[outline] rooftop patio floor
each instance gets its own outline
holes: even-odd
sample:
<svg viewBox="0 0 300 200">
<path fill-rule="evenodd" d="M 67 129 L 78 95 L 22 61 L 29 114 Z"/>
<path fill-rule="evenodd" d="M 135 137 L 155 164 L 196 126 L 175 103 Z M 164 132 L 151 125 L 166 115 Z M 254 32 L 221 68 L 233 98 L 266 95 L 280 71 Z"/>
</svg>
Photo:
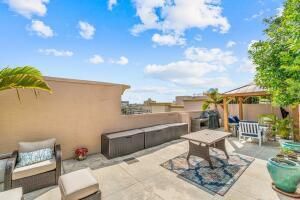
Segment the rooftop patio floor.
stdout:
<svg viewBox="0 0 300 200">
<path fill-rule="evenodd" d="M 228 191 L 224 196 L 222 196 L 198 187 L 178 177 L 178 175 L 160 166 L 160 164 L 166 161 L 184 153 L 188 151 L 188 142 L 183 140 L 174 141 L 152 148 L 135 153 L 124 157 L 108 160 L 101 154 L 90 155 L 86 160 L 82 162 L 71 160 L 64 161 L 63 166 L 64 173 L 87 167 L 92 168 L 94 173 L 98 179 L 102 193 L 102 199 L 107 200 L 119 200 L 123 199 L 134 200 L 191 200 L 195 199 L 212 200 L 226 199 L 237 200 L 253 200 L 257 199 L 264 200 L 290 199 L 273 191 L 271 187 L 271 179 L 267 171 L 266 166 L 267 159 L 275 155 L 279 151 L 278 143 L 271 142 L 264 144 L 260 149 L 256 143 L 244 142 L 239 142 L 236 138 L 232 137 L 227 139 L 226 144 L 228 152 L 234 152 L 254 157 L 255 159 Z M 25 200 L 31 199 L 42 200 L 60 200 L 60 192 L 58 186 L 44 189 L 31 193 L 25 195 Z M 123 160 L 132 157 L 137 158 L 133 160 L 123 161 Z"/>
</svg>

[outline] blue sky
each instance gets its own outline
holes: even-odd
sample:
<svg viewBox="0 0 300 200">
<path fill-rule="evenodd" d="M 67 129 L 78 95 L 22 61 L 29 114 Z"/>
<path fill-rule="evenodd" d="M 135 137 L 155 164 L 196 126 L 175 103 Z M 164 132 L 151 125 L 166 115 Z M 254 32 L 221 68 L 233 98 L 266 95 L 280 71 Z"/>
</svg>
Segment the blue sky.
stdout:
<svg viewBox="0 0 300 200">
<path fill-rule="evenodd" d="M 212 87 L 218 87 L 221 92 L 252 81 L 256 69 L 248 59 L 247 50 L 252 41 L 264 39 L 263 31 L 264 25 L 261 19 L 280 13 L 283 1 L 279 0 L 152 0 L 15 0 L 5 0 L 0 3 L 1 45 L 0 61 L 1 67 L 31 65 L 41 70 L 44 75 L 51 76 L 127 84 L 132 88 L 124 93 L 123 99 L 133 102 L 141 102 L 149 97 L 158 101 L 172 101 L 176 95 L 188 95 L 199 94 Z"/>
</svg>

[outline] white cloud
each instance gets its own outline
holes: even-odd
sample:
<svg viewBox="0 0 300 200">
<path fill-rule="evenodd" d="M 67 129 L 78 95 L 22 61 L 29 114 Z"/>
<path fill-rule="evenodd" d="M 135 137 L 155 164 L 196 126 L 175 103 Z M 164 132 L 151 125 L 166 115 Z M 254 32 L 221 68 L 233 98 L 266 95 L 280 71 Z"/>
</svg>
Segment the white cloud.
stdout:
<svg viewBox="0 0 300 200">
<path fill-rule="evenodd" d="M 116 61 L 117 64 L 124 65 L 128 64 L 129 61 L 128 58 L 127 58 L 123 56 L 122 55 L 118 61 Z"/>
<path fill-rule="evenodd" d="M 227 66 L 235 63 L 237 59 L 232 52 L 228 51 L 223 51 L 217 48 L 210 49 L 202 48 L 191 47 L 186 49 L 184 54 L 186 59 L 184 60 L 173 62 L 166 64 L 151 64 L 146 66 L 144 70 L 145 74 L 150 77 L 170 82 L 177 85 L 196 87 L 205 87 L 209 84 L 215 86 L 222 87 L 230 85 L 232 83 L 228 77 L 221 74 L 220 76 L 215 76 L 216 73 L 221 73 L 225 71 Z"/>
<path fill-rule="evenodd" d="M 177 85 L 196 87 L 206 87 L 208 84 L 220 87 L 228 86 L 231 83 L 228 77 L 221 77 L 209 78 L 205 76 L 211 73 L 221 72 L 225 69 L 219 66 L 206 63 L 187 61 L 179 61 L 163 65 L 147 65 L 145 69 L 145 74 L 150 77 L 166 81 L 173 83 Z"/>
<path fill-rule="evenodd" d="M 104 62 L 104 59 L 99 55 L 96 54 L 94 55 L 90 58 L 88 60 L 89 63 L 94 64 L 100 64 Z"/>
<path fill-rule="evenodd" d="M 228 41 L 226 45 L 227 48 L 231 48 L 236 45 L 236 42 L 232 41 Z"/>
<path fill-rule="evenodd" d="M 184 35 L 185 30 L 192 28 L 204 29 L 210 26 L 222 33 L 228 32 L 230 25 L 228 22 L 227 18 L 222 16 L 222 9 L 220 6 L 220 0 L 172 0 L 174 1 L 166 0 L 133 0 L 136 8 L 136 13 L 142 23 L 136 24 L 131 30 L 133 35 L 137 35 L 142 32 L 151 29 L 155 29 L 163 32 L 163 35 L 167 34 L 180 35 Z"/>
<path fill-rule="evenodd" d="M 197 41 L 202 41 L 202 35 L 199 34 L 195 36 L 194 39 Z"/>
<path fill-rule="evenodd" d="M 58 56 L 63 57 L 69 57 L 73 56 L 74 53 L 71 51 L 64 50 L 48 49 L 41 49 L 37 50 L 41 53 L 42 53 L 46 55 Z"/>
<path fill-rule="evenodd" d="M 95 27 L 87 22 L 81 21 L 79 21 L 78 24 L 79 30 L 80 28 L 79 34 L 85 39 L 92 39 L 94 35 L 96 30 Z"/>
<path fill-rule="evenodd" d="M 5 0 L 4 2 L 8 4 L 10 8 L 11 9 L 21 15 L 27 18 L 31 18 L 33 14 L 34 15 L 43 16 L 46 14 L 47 10 L 46 4 L 49 3 L 49 0 Z"/>
<path fill-rule="evenodd" d="M 259 41 L 257 40 L 251 40 L 249 44 L 248 45 L 248 49 L 249 51 L 252 47 L 251 46 L 255 43 Z"/>
<path fill-rule="evenodd" d="M 256 68 L 254 64 L 253 65 L 252 61 L 246 58 L 242 59 L 242 61 L 240 67 L 236 70 L 239 72 L 247 72 L 254 73 L 256 72 Z"/>
<path fill-rule="evenodd" d="M 109 60 L 110 63 L 114 64 L 125 65 L 129 63 L 128 57 L 127 59 L 125 56 L 121 56 L 118 60 L 112 59 Z"/>
<path fill-rule="evenodd" d="M 206 74 L 213 71 L 223 70 L 224 69 L 220 69 L 217 65 L 211 65 L 207 63 L 203 62 L 203 63 L 191 61 L 183 60 L 185 61 L 179 61 L 170 63 L 163 65 L 152 64 L 146 66 L 145 71 L 146 74 L 156 78 L 167 80 L 172 81 L 170 82 L 175 82 L 175 80 L 187 77 L 201 77 Z"/>
<path fill-rule="evenodd" d="M 238 60 L 237 59 L 233 54 L 231 51 L 222 51 L 221 49 L 217 48 L 208 49 L 204 48 L 191 47 L 187 49 L 186 49 L 184 53 L 186 58 L 189 60 L 201 62 L 205 62 L 216 65 L 223 66 L 232 64 L 236 62 Z"/>
<path fill-rule="evenodd" d="M 111 10 L 112 10 L 115 5 L 117 4 L 117 0 L 108 0 L 108 9 Z"/>
<path fill-rule="evenodd" d="M 199 78 L 191 77 L 175 80 L 174 83 L 181 86 L 194 87 L 213 88 L 225 87 L 229 87 L 233 85 L 233 83 L 229 77 L 225 76 L 217 76 L 215 77 L 203 77 Z"/>
<path fill-rule="evenodd" d="M 247 21 L 249 21 L 257 18 L 262 16 L 262 14 L 263 16 L 265 12 L 262 10 L 261 9 L 258 13 L 254 14 L 251 16 L 247 18 L 244 19 Z"/>
<path fill-rule="evenodd" d="M 136 93 L 153 93 L 157 94 L 172 95 L 178 95 L 184 93 L 185 91 L 184 89 L 180 89 L 171 87 L 157 86 L 143 86 L 141 87 L 133 88 L 129 90 L 129 92 Z"/>
<path fill-rule="evenodd" d="M 283 13 L 284 9 L 283 7 L 278 7 L 277 9 L 276 7 L 277 15 L 276 13 L 277 17 L 281 17 Z"/>
<path fill-rule="evenodd" d="M 179 35 L 175 35 L 169 34 L 161 35 L 156 33 L 152 36 L 152 40 L 155 44 L 156 43 L 161 46 L 164 45 L 170 46 L 179 45 L 184 45 L 186 41 L 186 40 Z"/>
<path fill-rule="evenodd" d="M 270 9 L 268 8 L 269 9 L 261 10 L 257 13 L 256 13 L 251 16 L 247 18 L 245 18 L 246 21 L 255 20 L 253 19 L 259 18 L 266 14 L 268 12 L 270 12 Z"/>
<path fill-rule="evenodd" d="M 33 32 L 37 35 L 44 38 L 49 38 L 54 36 L 54 33 L 50 26 L 45 25 L 44 22 L 37 20 L 32 20 L 31 24 L 29 28 L 29 30 Z"/>
</svg>

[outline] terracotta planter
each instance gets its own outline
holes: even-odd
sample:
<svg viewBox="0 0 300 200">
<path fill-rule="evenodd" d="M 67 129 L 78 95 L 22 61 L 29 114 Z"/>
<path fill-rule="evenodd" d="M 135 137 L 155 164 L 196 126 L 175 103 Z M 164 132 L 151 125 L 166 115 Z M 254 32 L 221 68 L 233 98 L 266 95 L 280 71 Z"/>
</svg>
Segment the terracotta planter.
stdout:
<svg viewBox="0 0 300 200">
<path fill-rule="evenodd" d="M 284 192 L 293 193 L 297 190 L 297 186 L 300 182 L 300 165 L 296 162 L 290 161 L 292 160 L 283 159 L 279 161 L 275 158 L 271 158 L 268 160 L 267 167 L 268 171 L 276 187 Z"/>
</svg>

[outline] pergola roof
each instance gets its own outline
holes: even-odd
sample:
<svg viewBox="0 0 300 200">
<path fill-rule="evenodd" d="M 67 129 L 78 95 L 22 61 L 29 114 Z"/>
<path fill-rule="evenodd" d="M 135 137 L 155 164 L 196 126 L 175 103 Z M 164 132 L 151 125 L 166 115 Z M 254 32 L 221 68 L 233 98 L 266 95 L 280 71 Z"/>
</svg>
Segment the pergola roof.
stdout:
<svg viewBox="0 0 300 200">
<path fill-rule="evenodd" d="M 253 82 L 235 89 L 229 91 L 224 93 L 223 94 L 224 97 L 240 97 L 257 96 L 266 96 L 268 95 L 264 89 L 256 85 Z"/>
<path fill-rule="evenodd" d="M 224 119 L 224 130 L 227 131 L 229 130 L 228 118 L 229 114 L 228 105 L 228 99 L 235 98 L 237 97 L 238 99 L 239 119 L 243 120 L 243 100 L 248 97 L 253 96 L 268 96 L 268 95 L 264 89 L 256 85 L 253 82 L 235 89 L 229 91 L 222 94 L 223 95 Z"/>
</svg>

